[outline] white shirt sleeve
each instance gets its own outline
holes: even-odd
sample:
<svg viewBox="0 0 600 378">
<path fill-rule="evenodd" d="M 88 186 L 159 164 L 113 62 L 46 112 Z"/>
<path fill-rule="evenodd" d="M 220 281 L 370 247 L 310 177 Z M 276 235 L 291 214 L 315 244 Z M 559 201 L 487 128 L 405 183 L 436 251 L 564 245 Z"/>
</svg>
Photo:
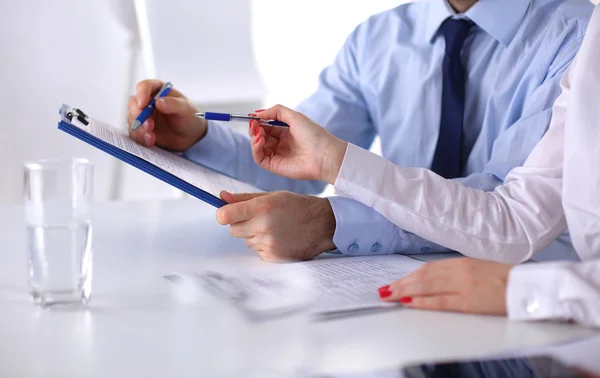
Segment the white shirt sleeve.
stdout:
<svg viewBox="0 0 600 378">
<path fill-rule="evenodd" d="M 564 171 L 563 206 L 573 243 L 582 260 L 592 260 L 582 263 L 530 264 L 513 268 L 510 273 L 507 291 L 507 308 L 509 317 L 513 319 L 542 319 L 559 318 L 572 320 L 591 326 L 600 327 L 600 149 L 599 145 L 600 137 L 600 51 L 596 47 L 600 41 L 600 6 L 596 8 L 570 76 L 571 86 L 570 102 L 566 118 L 564 152 Z"/>
<path fill-rule="evenodd" d="M 600 327 L 600 259 L 581 263 L 556 263 L 526 264 L 515 267 L 510 271 L 507 292 L 507 308 L 509 318 L 516 320 L 529 320 L 558 319 L 571 320 L 591 326 Z"/>
<path fill-rule="evenodd" d="M 559 236 L 566 226 L 561 200 L 565 115 L 569 97 L 569 72 L 562 79 L 563 92 L 554 105 L 550 129 L 535 148 L 523 167 L 514 168 L 506 178 L 505 184 L 490 192 L 468 188 L 453 180 L 447 180 L 426 169 L 399 167 L 385 159 L 353 145 L 349 145 L 335 185 L 338 194 L 353 198 L 375 209 L 399 227 L 431 241 L 455 250 L 471 257 L 508 263 L 517 263 L 527 260 Z"/>
<path fill-rule="evenodd" d="M 579 51 L 572 78 L 573 88 L 567 118 L 565 133 L 564 180 L 563 197 L 563 206 L 573 243 L 582 260 L 600 255 L 600 48 L 600 6 L 597 6 L 587 30 L 586 36 Z"/>
</svg>

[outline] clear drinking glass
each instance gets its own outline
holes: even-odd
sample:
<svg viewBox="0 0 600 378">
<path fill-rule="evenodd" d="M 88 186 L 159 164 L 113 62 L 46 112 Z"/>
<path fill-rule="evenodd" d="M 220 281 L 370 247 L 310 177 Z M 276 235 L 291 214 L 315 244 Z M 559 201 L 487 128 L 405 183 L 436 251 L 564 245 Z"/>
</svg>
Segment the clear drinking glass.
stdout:
<svg viewBox="0 0 600 378">
<path fill-rule="evenodd" d="M 87 303 L 91 293 L 92 271 L 92 225 L 91 221 L 93 189 L 93 165 L 85 159 L 58 159 L 27 162 L 25 166 L 25 206 L 29 252 L 28 256 L 29 266 L 30 292 L 33 302 L 44 307 L 56 304 L 68 304 Z"/>
</svg>

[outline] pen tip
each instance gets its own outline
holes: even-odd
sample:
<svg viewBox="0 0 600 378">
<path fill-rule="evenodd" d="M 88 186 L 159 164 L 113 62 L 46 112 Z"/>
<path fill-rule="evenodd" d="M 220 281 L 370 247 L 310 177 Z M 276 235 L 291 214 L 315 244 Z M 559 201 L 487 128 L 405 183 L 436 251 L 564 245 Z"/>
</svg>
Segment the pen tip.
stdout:
<svg viewBox="0 0 600 378">
<path fill-rule="evenodd" d="M 140 122 L 136 120 L 133 124 L 131 128 L 131 131 L 135 131 L 141 124 Z"/>
</svg>

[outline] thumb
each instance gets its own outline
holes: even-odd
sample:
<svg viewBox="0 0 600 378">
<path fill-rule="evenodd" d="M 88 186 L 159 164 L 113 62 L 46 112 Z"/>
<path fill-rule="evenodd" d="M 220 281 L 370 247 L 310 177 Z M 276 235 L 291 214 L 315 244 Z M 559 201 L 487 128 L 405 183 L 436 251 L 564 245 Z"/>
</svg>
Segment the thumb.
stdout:
<svg viewBox="0 0 600 378">
<path fill-rule="evenodd" d="M 267 195 L 267 192 L 259 193 L 238 193 L 236 194 L 225 191 L 221 191 L 220 195 L 221 199 L 229 204 L 234 203 L 242 202 L 250 200 Z"/>
<path fill-rule="evenodd" d="M 196 107 L 193 104 L 190 100 L 186 98 L 176 97 L 171 97 L 167 96 L 156 100 L 156 108 L 162 113 L 168 115 L 175 115 L 184 118 L 192 117 L 197 111 Z"/>
</svg>

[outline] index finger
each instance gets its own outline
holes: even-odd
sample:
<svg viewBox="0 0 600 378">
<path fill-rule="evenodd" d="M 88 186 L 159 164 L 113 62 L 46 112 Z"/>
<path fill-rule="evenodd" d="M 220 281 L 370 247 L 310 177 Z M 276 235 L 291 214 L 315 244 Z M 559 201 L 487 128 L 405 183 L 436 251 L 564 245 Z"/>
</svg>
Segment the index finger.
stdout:
<svg viewBox="0 0 600 378">
<path fill-rule="evenodd" d="M 136 99 L 138 107 L 141 108 L 147 106 L 151 99 L 160 89 L 164 84 L 164 82 L 157 79 L 149 79 L 139 82 L 136 86 Z"/>
<path fill-rule="evenodd" d="M 427 296 L 440 295 L 445 295 L 453 293 L 458 293 L 465 289 L 461 285 L 454 276 L 447 276 L 426 280 L 422 280 L 406 284 L 398 284 L 398 281 L 389 285 L 389 290 L 392 293 L 388 300 L 400 300 L 407 297 Z"/>
<path fill-rule="evenodd" d="M 271 119 L 281 121 L 291 125 L 301 114 L 293 110 L 282 105 L 277 105 L 265 110 L 257 111 L 256 116 L 262 119 Z"/>
<path fill-rule="evenodd" d="M 247 221 L 253 218 L 254 210 L 253 201 L 245 201 L 226 205 L 217 210 L 216 217 L 219 224 L 224 225 L 228 225 L 237 223 Z"/>
</svg>

